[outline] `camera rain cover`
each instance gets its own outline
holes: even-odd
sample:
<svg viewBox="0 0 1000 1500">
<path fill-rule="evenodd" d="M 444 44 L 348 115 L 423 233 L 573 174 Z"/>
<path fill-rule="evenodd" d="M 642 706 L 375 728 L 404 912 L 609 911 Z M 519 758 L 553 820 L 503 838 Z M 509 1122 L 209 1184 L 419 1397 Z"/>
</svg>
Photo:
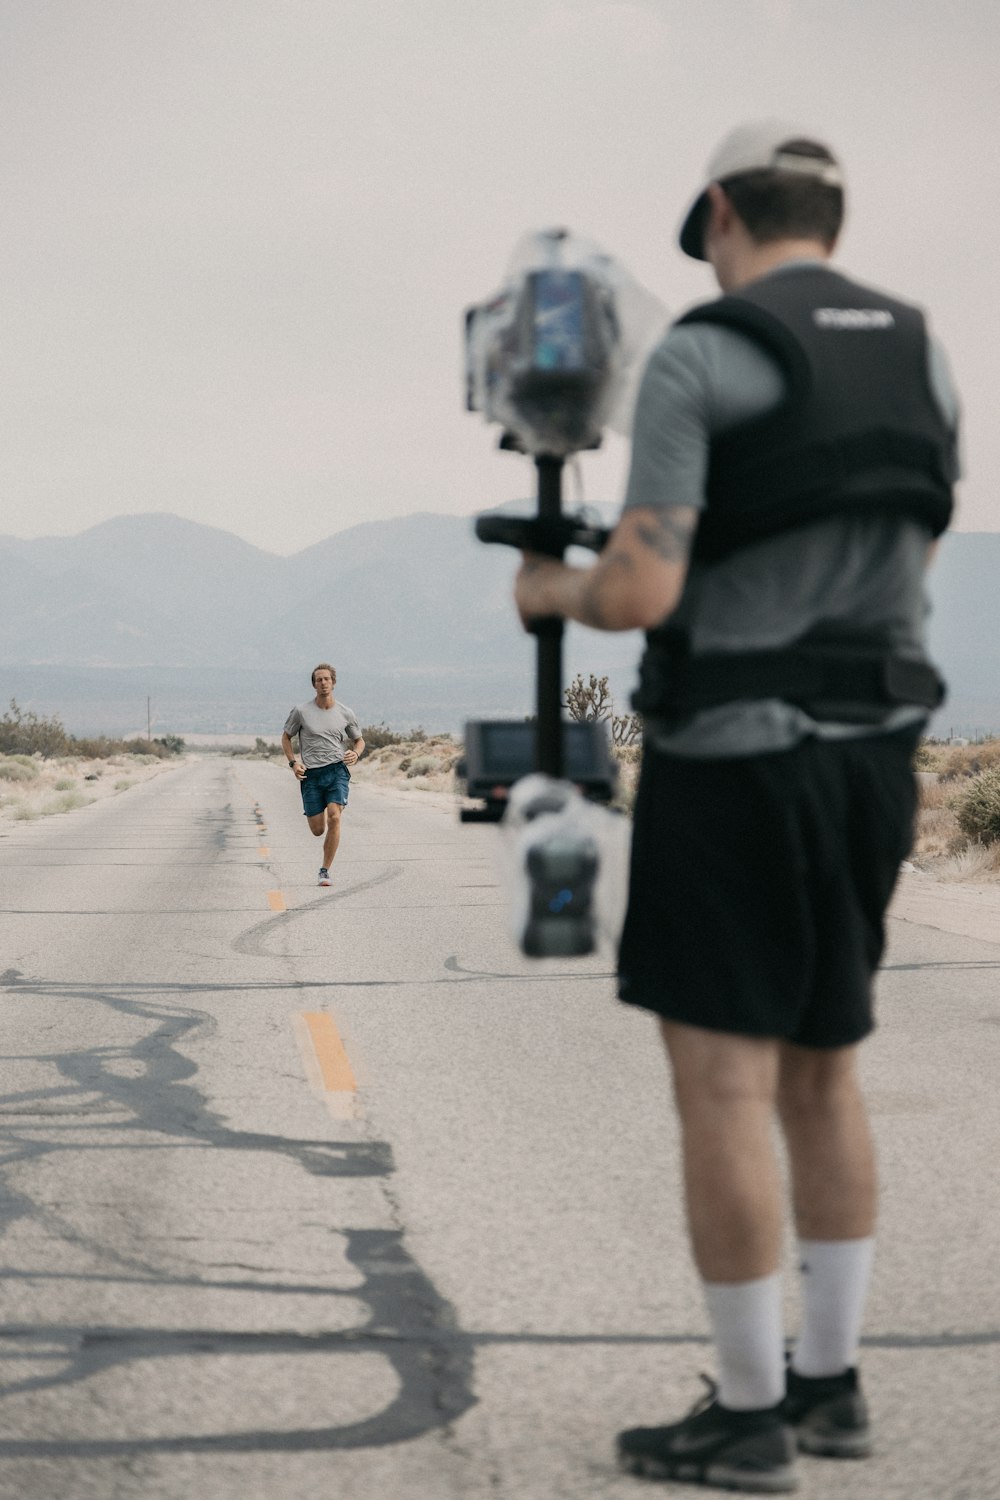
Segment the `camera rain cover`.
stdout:
<svg viewBox="0 0 1000 1500">
<path fill-rule="evenodd" d="M 529 233 L 515 247 L 502 288 L 489 300 L 466 313 L 466 373 L 468 409 L 482 411 L 487 421 L 503 424 L 508 441 L 528 453 L 561 456 L 598 445 L 605 425 L 629 436 L 638 382 L 648 354 L 664 330 L 669 316 L 662 304 L 598 246 L 563 229 Z"/>
</svg>

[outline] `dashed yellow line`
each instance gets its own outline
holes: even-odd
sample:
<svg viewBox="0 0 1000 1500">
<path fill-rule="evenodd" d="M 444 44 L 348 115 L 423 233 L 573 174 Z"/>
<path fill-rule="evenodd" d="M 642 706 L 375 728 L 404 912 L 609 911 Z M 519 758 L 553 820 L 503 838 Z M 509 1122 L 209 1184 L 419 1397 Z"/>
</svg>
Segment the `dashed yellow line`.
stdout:
<svg viewBox="0 0 1000 1500">
<path fill-rule="evenodd" d="M 266 846 L 259 846 L 257 851 L 260 858 L 269 858 L 269 848 Z"/>
<path fill-rule="evenodd" d="M 267 897 L 269 906 L 272 911 L 278 913 L 284 912 L 287 908 L 283 893 L 279 890 L 272 890 L 267 892 Z"/>
<path fill-rule="evenodd" d="M 328 1013 L 302 1013 L 319 1066 L 324 1089 L 331 1092 L 356 1092 L 355 1078 L 342 1041 L 332 1018 Z"/>
<path fill-rule="evenodd" d="M 359 1118 L 361 1113 L 357 1097 L 357 1084 L 351 1064 L 333 1018 L 327 1012 L 297 1014 L 293 1021 L 308 1080 L 314 1091 L 322 1097 L 330 1114 L 338 1120 Z"/>
</svg>

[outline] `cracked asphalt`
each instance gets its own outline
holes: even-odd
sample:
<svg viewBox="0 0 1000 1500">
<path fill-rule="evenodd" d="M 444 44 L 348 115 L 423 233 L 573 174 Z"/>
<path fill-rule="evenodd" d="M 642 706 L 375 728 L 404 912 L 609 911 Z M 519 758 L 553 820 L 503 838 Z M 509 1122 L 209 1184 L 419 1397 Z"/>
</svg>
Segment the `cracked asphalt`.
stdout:
<svg viewBox="0 0 1000 1500">
<path fill-rule="evenodd" d="M 583 1500 L 644 1495 L 650 1487 L 615 1473 L 610 1450 L 617 1427 L 675 1416 L 694 1400 L 711 1352 L 681 1220 L 674 1120 L 651 1020 L 616 1004 L 605 959 L 532 966 L 510 947 L 488 827 L 460 827 L 449 808 L 355 783 L 330 891 L 314 886 L 318 856 L 284 765 L 198 756 L 117 798 L 0 834 L 0 1500 L 304 1500 L 317 1492 L 353 1500 Z M 998 945 L 928 924 L 894 920 L 866 1070 L 884 1175 L 882 1231 L 863 1359 L 880 1445 L 869 1463 L 803 1462 L 801 1494 L 823 1500 L 989 1500 L 1000 1495 L 995 1409 L 1000 1370 L 996 1176 L 1000 1018 Z M 311 1045 L 304 1019 L 320 1015 L 349 1064 L 350 1087 L 336 1092 Z M 794 1276 L 789 1275 L 788 1328 L 796 1319 Z"/>
</svg>

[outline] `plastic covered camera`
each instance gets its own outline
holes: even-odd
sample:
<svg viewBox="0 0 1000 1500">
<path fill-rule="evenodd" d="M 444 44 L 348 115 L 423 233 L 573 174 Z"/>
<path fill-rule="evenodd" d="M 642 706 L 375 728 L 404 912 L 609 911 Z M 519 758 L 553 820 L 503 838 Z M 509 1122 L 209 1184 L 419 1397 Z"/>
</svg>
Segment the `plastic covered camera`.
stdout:
<svg viewBox="0 0 1000 1500">
<path fill-rule="evenodd" d="M 466 391 L 468 408 L 503 426 L 505 444 L 531 454 L 559 457 L 598 445 L 605 425 L 629 435 L 637 383 L 648 353 L 667 323 L 666 309 L 609 256 L 592 243 L 559 228 L 526 235 L 514 252 L 503 287 L 494 297 L 466 312 Z"/>
</svg>

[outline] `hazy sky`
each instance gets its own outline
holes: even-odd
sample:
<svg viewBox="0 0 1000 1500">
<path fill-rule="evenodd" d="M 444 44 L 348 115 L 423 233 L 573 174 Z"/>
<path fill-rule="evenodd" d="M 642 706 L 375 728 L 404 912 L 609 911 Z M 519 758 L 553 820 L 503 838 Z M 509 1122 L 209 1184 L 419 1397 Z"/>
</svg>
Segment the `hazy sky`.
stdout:
<svg viewBox="0 0 1000 1500">
<path fill-rule="evenodd" d="M 825 134 L 845 160 L 851 197 L 841 264 L 925 305 L 949 350 L 965 408 L 966 479 L 960 527 L 999 531 L 1000 420 L 999 134 L 1000 4 L 993 0 L 43 0 L 0 0 L 0 496 L 0 531 L 24 537 L 75 532 L 115 515 L 163 509 L 232 531 L 267 550 L 289 554 L 359 521 L 426 510 L 465 514 L 533 491 L 528 462 L 495 452 L 495 430 L 462 410 L 461 310 L 496 289 L 513 245 L 527 229 L 564 223 L 616 255 L 675 312 L 712 292 L 711 274 L 676 250 L 673 233 L 720 135 L 742 119 L 778 114 Z M 588 499 L 619 499 L 628 447 L 619 438 L 581 461 Z"/>
</svg>

